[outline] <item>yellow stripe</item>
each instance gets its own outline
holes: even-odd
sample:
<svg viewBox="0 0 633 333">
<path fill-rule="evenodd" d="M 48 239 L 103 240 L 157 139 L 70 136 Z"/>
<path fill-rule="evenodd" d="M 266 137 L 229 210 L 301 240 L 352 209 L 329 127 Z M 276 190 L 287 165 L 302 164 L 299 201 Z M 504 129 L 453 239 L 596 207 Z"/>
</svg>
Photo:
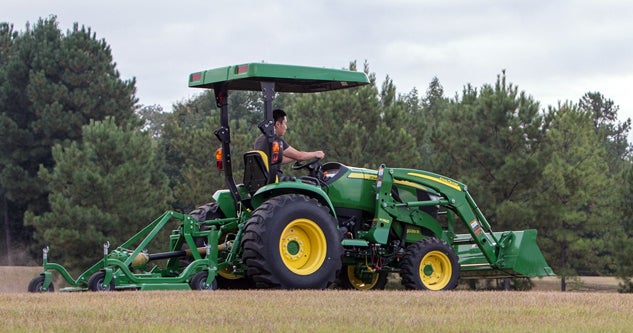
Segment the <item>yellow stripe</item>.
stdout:
<svg viewBox="0 0 633 333">
<path fill-rule="evenodd" d="M 408 173 L 409 175 L 426 179 L 445 185 L 459 191 L 462 191 L 458 183 L 455 182 L 445 178 L 435 177 L 423 174 L 415 173 Z"/>
<path fill-rule="evenodd" d="M 362 173 L 353 172 L 348 175 L 348 178 L 357 179 L 375 180 L 377 179 L 377 175 L 368 174 Z"/>
<path fill-rule="evenodd" d="M 400 180 L 395 180 L 394 183 L 397 184 L 411 187 L 419 189 L 425 191 L 428 189 L 422 185 L 410 181 Z"/>
<path fill-rule="evenodd" d="M 377 175 L 373 174 L 369 174 L 353 172 L 348 175 L 348 178 L 354 179 L 377 180 Z M 428 189 L 427 188 L 420 184 L 415 183 L 410 181 L 402 180 L 394 180 L 395 184 L 407 186 L 415 188 L 426 191 Z"/>
</svg>

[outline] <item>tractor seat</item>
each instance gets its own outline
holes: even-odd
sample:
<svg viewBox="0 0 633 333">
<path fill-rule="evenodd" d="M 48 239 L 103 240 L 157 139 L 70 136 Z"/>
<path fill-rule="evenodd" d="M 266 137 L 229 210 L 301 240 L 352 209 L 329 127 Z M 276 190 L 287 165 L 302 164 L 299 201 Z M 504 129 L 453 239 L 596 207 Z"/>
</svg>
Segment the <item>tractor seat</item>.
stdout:
<svg viewBox="0 0 633 333">
<path fill-rule="evenodd" d="M 243 184 L 251 195 L 255 193 L 260 188 L 268 183 L 270 178 L 268 160 L 267 154 L 260 150 L 255 150 L 244 153 L 244 173 Z"/>
</svg>

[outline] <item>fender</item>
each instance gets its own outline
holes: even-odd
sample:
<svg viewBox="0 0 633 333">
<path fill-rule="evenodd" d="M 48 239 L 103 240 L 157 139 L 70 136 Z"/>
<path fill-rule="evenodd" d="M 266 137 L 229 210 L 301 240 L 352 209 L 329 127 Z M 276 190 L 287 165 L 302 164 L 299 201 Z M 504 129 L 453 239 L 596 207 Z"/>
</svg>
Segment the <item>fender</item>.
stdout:
<svg viewBox="0 0 633 333">
<path fill-rule="evenodd" d="M 311 184 L 307 184 L 299 180 L 295 181 L 285 181 L 266 185 L 260 188 L 253 196 L 251 200 L 252 205 L 255 209 L 271 197 L 287 194 L 302 194 L 317 200 L 322 204 L 330 209 L 330 213 L 336 218 L 337 217 L 332 203 L 326 193 L 321 188 Z"/>
<path fill-rule="evenodd" d="M 237 217 L 236 204 L 234 199 L 231 193 L 227 188 L 222 190 L 217 190 L 212 196 L 215 201 L 218 205 L 220 210 L 221 210 L 225 217 Z"/>
</svg>

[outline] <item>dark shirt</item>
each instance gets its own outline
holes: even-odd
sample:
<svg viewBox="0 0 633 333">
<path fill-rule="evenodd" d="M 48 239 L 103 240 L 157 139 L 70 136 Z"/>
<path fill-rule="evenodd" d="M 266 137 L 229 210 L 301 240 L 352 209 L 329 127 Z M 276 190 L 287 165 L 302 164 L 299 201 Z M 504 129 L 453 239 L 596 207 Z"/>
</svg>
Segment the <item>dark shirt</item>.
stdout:
<svg viewBox="0 0 633 333">
<path fill-rule="evenodd" d="M 255 141 L 254 145 L 254 149 L 256 150 L 260 150 L 266 152 L 268 151 L 268 142 L 265 136 L 266 135 L 261 134 Z M 275 135 L 275 140 L 276 140 L 282 143 L 282 147 L 280 147 L 284 150 L 286 149 L 290 146 L 289 145 L 284 139 L 280 137 Z"/>
</svg>

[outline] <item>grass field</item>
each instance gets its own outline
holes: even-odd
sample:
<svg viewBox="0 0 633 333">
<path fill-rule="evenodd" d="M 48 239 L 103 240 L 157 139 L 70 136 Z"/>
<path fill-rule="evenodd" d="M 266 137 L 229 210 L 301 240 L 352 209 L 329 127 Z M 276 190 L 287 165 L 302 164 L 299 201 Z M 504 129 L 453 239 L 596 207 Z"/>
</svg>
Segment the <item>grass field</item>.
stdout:
<svg viewBox="0 0 633 333">
<path fill-rule="evenodd" d="M 238 291 L 221 290 L 213 292 L 145 292 L 18 294 L 0 294 L 1 331 L 14 332 L 77 332 L 193 332 L 197 331 L 228 332 L 418 332 L 428 330 L 435 332 L 629 332 L 633 321 L 633 295 L 602 293 L 520 292 L 488 292 L 456 291 L 452 292 L 384 291 L 368 292 L 327 290 L 323 291 Z"/>
<path fill-rule="evenodd" d="M 559 279 L 536 280 L 535 290 L 526 292 L 474 291 L 433 292 L 393 290 L 365 292 L 328 290 L 322 291 L 291 291 L 259 290 L 200 292 L 155 292 L 69 293 L 31 294 L 25 292 L 28 282 L 41 271 L 39 267 L 0 267 L 0 279 L 3 285 L 0 291 L 1 332 L 66 332 L 71 331 L 116 332 L 187 332 L 205 330 L 216 332 L 415 332 L 430 330 L 438 332 L 628 332 L 633 324 L 633 294 L 617 294 L 617 280 L 609 278 L 585 278 L 576 284 L 578 292 L 561 293 Z"/>
</svg>

